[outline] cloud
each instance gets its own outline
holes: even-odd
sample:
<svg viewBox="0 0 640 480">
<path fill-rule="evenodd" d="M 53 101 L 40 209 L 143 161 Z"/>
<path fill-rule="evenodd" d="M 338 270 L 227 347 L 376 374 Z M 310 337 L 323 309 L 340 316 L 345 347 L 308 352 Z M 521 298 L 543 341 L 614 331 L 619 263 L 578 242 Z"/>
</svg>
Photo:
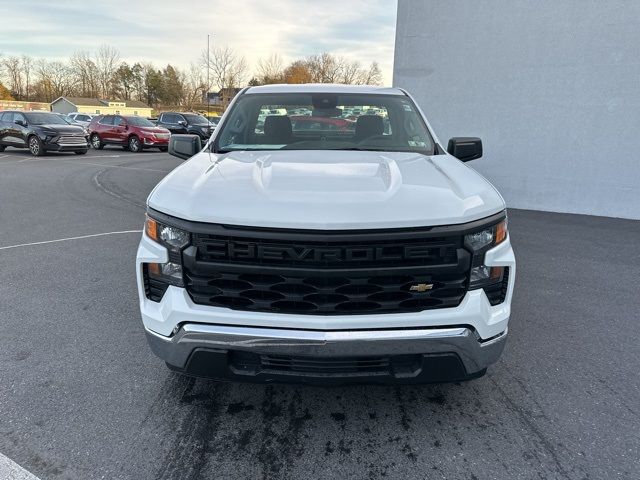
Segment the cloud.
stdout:
<svg viewBox="0 0 640 480">
<path fill-rule="evenodd" d="M 150 61 L 160 66 L 168 63 L 183 66 L 198 59 L 202 50 L 206 48 L 206 35 L 212 34 L 212 45 L 229 45 L 246 58 L 252 67 L 261 59 L 278 52 L 286 61 L 324 51 L 340 54 L 367 65 L 377 60 L 383 70 L 385 83 L 390 84 L 392 73 L 396 9 L 396 0 L 270 0 L 266 2 L 254 0 L 194 0 L 182 2 L 172 2 L 157 0 L 112 0 L 108 2 L 23 0 L 15 22 L 5 22 L 0 38 L 0 54 L 27 54 L 38 57 L 66 58 L 76 50 L 93 51 L 101 44 L 108 44 L 117 48 L 127 61 Z"/>
</svg>

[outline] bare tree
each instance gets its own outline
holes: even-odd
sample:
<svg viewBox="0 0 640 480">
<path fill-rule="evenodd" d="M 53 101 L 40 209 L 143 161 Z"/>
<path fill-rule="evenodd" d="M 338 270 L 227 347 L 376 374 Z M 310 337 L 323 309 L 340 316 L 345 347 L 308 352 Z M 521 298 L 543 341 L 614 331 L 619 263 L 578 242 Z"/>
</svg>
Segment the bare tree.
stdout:
<svg viewBox="0 0 640 480">
<path fill-rule="evenodd" d="M 368 70 L 364 70 L 359 74 L 357 83 L 368 85 L 382 85 L 382 73 L 379 66 L 377 62 L 372 62 Z"/>
<path fill-rule="evenodd" d="M 22 55 L 21 60 L 21 66 L 22 72 L 25 82 L 25 89 L 24 93 L 25 97 L 25 100 L 29 101 L 31 74 L 34 66 L 34 62 L 32 58 L 26 55 Z"/>
<path fill-rule="evenodd" d="M 308 56 L 304 63 L 307 69 L 313 82 L 325 83 L 364 84 L 377 85 L 381 84 L 382 78 L 381 72 L 378 63 L 374 61 L 368 69 L 363 69 L 358 61 L 352 61 L 344 57 L 335 56 L 326 52 L 319 55 Z"/>
<path fill-rule="evenodd" d="M 275 53 L 264 59 L 260 59 L 258 63 L 258 81 L 262 84 L 282 83 L 284 80 L 284 68 L 282 59 L 279 54 Z"/>
<path fill-rule="evenodd" d="M 183 87 L 183 93 L 182 106 L 188 110 L 193 110 L 195 106 L 201 104 L 203 96 L 206 92 L 206 79 L 201 67 L 198 65 L 192 62 L 186 72 L 182 72 L 181 76 Z"/>
<path fill-rule="evenodd" d="M 40 100 L 50 102 L 61 96 L 68 95 L 72 89 L 72 81 L 68 64 L 58 61 L 49 62 L 44 59 L 41 59 L 36 62 L 36 67 L 37 81 L 34 86 L 34 91 Z"/>
<path fill-rule="evenodd" d="M 3 59 L 2 63 L 3 65 L 9 89 L 14 97 L 20 99 L 23 95 L 23 82 L 20 58 L 16 56 L 10 56 Z"/>
<path fill-rule="evenodd" d="M 211 76 L 211 86 L 215 86 L 219 89 L 240 87 L 245 81 L 247 74 L 247 64 L 245 58 L 237 55 L 235 51 L 226 45 L 225 47 L 219 47 L 211 49 L 209 59 L 205 50 L 202 54 L 201 62 L 205 67 L 208 65 Z"/>
<path fill-rule="evenodd" d="M 95 55 L 95 63 L 97 71 L 100 88 L 100 93 L 103 98 L 108 98 L 113 92 L 113 80 L 116 72 L 120 65 L 120 55 L 118 50 L 108 45 L 101 45 L 98 49 Z"/>
<path fill-rule="evenodd" d="M 354 84 L 359 83 L 358 80 L 362 73 L 361 65 L 358 61 L 354 61 L 350 62 L 343 58 L 340 74 L 340 82 L 346 84 Z"/>
<path fill-rule="evenodd" d="M 319 83 L 336 83 L 340 81 L 341 72 L 343 68 L 343 61 L 337 57 L 326 52 L 319 55 L 314 55 L 307 58 L 306 62 L 312 77 L 312 81 Z"/>
<path fill-rule="evenodd" d="M 70 65 L 73 72 L 76 93 L 80 96 L 87 97 L 99 97 L 99 76 L 96 64 L 91 57 L 90 53 L 80 51 L 74 53 L 70 60 Z"/>
</svg>

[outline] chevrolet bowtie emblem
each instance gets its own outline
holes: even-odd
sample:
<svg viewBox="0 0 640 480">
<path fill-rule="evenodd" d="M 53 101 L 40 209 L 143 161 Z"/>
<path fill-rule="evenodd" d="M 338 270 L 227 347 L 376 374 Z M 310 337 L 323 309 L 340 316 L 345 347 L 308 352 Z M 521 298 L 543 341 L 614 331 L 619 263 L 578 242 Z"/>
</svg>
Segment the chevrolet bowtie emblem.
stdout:
<svg viewBox="0 0 640 480">
<path fill-rule="evenodd" d="M 410 291 L 419 292 L 423 292 L 431 290 L 433 288 L 433 284 L 429 284 L 422 283 L 414 285 L 410 286 Z"/>
</svg>

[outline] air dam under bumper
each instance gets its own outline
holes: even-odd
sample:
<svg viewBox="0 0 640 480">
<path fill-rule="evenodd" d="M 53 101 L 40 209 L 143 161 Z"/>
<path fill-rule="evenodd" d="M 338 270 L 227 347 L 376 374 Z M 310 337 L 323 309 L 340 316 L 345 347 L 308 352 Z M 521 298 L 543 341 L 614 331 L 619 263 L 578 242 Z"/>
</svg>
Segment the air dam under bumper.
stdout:
<svg viewBox="0 0 640 480">
<path fill-rule="evenodd" d="M 469 380 L 483 375 L 487 367 L 500 357 L 506 341 L 506 331 L 492 339 L 481 341 L 472 329 L 464 327 L 361 331 L 314 331 L 191 324 L 184 324 L 174 336 L 166 337 L 146 329 L 147 338 L 153 352 L 167 363 L 170 368 L 192 375 L 251 382 L 289 382 L 318 384 L 367 383 L 425 383 Z"/>
</svg>

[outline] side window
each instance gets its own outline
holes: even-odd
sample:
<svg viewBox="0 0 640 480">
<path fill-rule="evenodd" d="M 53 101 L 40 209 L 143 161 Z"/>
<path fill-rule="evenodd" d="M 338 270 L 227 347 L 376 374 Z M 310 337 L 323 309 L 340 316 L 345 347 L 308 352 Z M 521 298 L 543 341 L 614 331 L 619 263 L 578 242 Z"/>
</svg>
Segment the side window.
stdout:
<svg viewBox="0 0 640 480">
<path fill-rule="evenodd" d="M 15 121 L 20 120 L 26 123 L 26 119 L 23 114 L 18 113 L 14 113 L 13 121 L 15 124 Z"/>
<path fill-rule="evenodd" d="M 121 116 L 117 116 L 114 121 L 114 125 L 120 126 L 124 126 L 126 125 L 126 121 Z"/>
<path fill-rule="evenodd" d="M 174 115 L 175 119 L 175 122 L 173 123 L 180 123 L 178 122 L 183 121 L 187 123 L 185 118 L 181 115 Z"/>
<path fill-rule="evenodd" d="M 172 114 L 162 114 L 162 122 L 165 123 L 169 124 L 173 124 L 177 123 L 176 115 Z"/>
<path fill-rule="evenodd" d="M 102 125 L 113 125 L 114 116 L 105 116 L 98 122 Z"/>
<path fill-rule="evenodd" d="M 12 123 L 13 121 L 14 116 L 13 112 L 5 112 L 2 116 L 1 120 L 4 122 L 8 123 Z"/>
</svg>

